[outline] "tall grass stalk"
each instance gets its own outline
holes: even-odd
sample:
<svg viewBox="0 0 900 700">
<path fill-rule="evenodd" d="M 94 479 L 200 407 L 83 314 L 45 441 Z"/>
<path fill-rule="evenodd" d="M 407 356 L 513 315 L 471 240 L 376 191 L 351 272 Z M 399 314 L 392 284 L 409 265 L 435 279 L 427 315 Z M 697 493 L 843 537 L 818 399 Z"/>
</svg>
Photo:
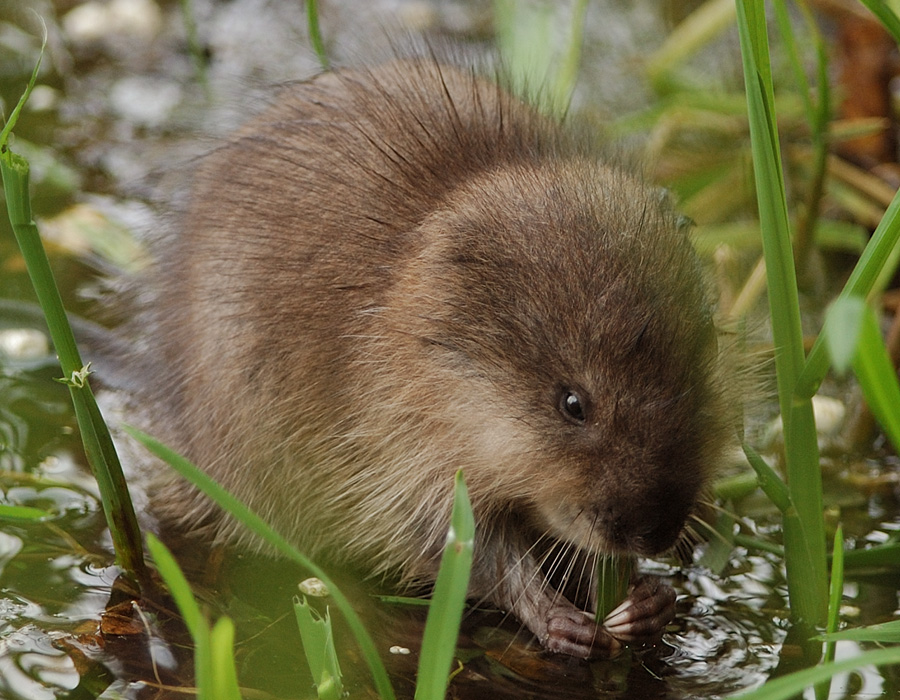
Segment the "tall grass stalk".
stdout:
<svg viewBox="0 0 900 700">
<path fill-rule="evenodd" d="M 797 383 L 806 361 L 803 349 L 797 286 L 783 174 L 774 108 L 774 95 L 769 54 L 764 3 L 760 0 L 738 0 L 738 25 L 744 71 L 755 179 L 766 266 L 779 401 L 784 428 L 785 460 L 791 517 L 784 517 L 785 559 L 792 617 L 795 622 L 806 626 L 824 625 L 827 611 L 827 576 L 821 475 L 814 417 L 810 398 L 796 396 Z"/>
<path fill-rule="evenodd" d="M 475 523 L 464 480 L 461 472 L 456 475 L 453 507 L 449 532 L 428 614 L 420 655 L 416 693 L 417 700 L 438 700 L 445 695 L 466 597 L 473 556 Z M 287 542 L 254 513 L 193 464 L 153 438 L 131 427 L 125 427 L 127 432 L 282 555 L 300 565 L 322 581 L 353 633 L 373 674 L 377 692 L 384 700 L 393 700 L 394 693 L 385 669 L 373 641 L 349 601 L 325 572 Z M 321 698 L 340 695 L 340 671 L 330 638 L 330 628 L 315 624 L 309 625 L 309 612 L 295 608 L 301 628 L 316 627 L 313 637 L 304 633 L 304 647 L 307 654 L 330 655 L 331 659 L 319 658 L 310 663 Z M 182 612 L 193 635 L 196 629 L 201 644 L 206 644 L 205 628 L 196 621 L 197 614 L 187 601 L 188 612 Z M 157 550 L 161 545 L 153 544 L 154 560 L 160 561 Z M 206 663 L 208 653 L 202 650 L 197 652 Z M 315 648 L 306 649 L 308 643 Z"/>
<path fill-rule="evenodd" d="M 48 326 L 63 373 L 62 381 L 69 389 L 87 459 L 98 485 L 103 509 L 112 537 L 118 564 L 138 580 L 146 575 L 141 536 L 125 480 L 110 434 L 93 395 L 89 381 L 90 368 L 81 359 L 37 226 L 32 217 L 29 189 L 29 163 L 9 148 L 8 141 L 18 116 L 34 85 L 40 65 L 40 58 L 36 64 L 27 88 L 0 134 L 0 169 L 10 222 Z"/>
<path fill-rule="evenodd" d="M 826 681 L 838 674 L 869 666 L 882 666 L 900 663 L 900 646 L 866 652 L 856 657 L 834 662 L 826 663 L 771 680 L 756 690 L 731 696 L 731 700 L 791 700 L 813 685 Z"/>
</svg>

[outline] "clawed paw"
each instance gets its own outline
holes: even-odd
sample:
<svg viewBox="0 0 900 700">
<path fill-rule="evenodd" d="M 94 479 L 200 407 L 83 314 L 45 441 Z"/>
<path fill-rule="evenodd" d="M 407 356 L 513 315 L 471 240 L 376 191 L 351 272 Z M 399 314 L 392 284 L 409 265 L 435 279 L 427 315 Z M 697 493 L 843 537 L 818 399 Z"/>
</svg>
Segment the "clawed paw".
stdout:
<svg viewBox="0 0 900 700">
<path fill-rule="evenodd" d="M 548 650 L 583 658 L 612 658 L 620 652 L 625 643 L 648 643 L 657 641 L 665 630 L 666 626 L 674 619 L 676 595 L 674 589 L 655 577 L 644 577 L 636 582 L 631 588 L 627 599 L 607 616 L 601 625 L 595 622 L 592 614 L 580 610 L 571 605 L 557 604 L 548 612 L 546 637 L 541 641 Z"/>
<path fill-rule="evenodd" d="M 607 616 L 603 622 L 603 627 L 613 638 L 627 642 L 650 642 L 658 640 L 668 624 L 674 619 L 676 595 L 674 589 L 655 577 L 644 577 L 635 583 L 631 588 L 627 599 Z"/>
<path fill-rule="evenodd" d="M 595 621 L 593 615 L 571 606 L 560 605 L 551 609 L 547 623 L 547 636 L 542 641 L 545 648 L 556 653 L 562 653 L 581 658 L 611 658 L 621 651 L 623 644 Z"/>
</svg>

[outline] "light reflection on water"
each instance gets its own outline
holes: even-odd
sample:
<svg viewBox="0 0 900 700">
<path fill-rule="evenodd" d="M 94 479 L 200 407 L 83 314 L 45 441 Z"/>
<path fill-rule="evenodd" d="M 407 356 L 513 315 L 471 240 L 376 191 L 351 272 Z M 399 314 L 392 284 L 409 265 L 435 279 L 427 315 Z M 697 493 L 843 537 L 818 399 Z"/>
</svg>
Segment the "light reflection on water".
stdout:
<svg viewBox="0 0 900 700">
<path fill-rule="evenodd" d="M 55 648 L 48 633 L 33 625 L 27 625 L 0 638 L 0 696 L 13 700 L 39 700 L 56 698 L 59 690 L 71 690 L 78 686 L 80 678 L 73 661 L 66 653 Z"/>
</svg>

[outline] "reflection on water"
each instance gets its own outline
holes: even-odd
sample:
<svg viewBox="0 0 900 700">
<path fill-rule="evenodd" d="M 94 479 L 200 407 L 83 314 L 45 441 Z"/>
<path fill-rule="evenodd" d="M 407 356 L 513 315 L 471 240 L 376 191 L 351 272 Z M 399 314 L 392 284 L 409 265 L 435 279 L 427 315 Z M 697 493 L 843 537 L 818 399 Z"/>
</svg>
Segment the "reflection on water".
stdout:
<svg viewBox="0 0 900 700">
<path fill-rule="evenodd" d="M 58 690 L 72 690 L 78 686 L 80 677 L 71 658 L 64 652 L 55 648 L 49 634 L 35 625 L 25 625 L 0 639 L 0 689 L 3 697 L 13 700 L 39 700 L 56 698 Z"/>
</svg>

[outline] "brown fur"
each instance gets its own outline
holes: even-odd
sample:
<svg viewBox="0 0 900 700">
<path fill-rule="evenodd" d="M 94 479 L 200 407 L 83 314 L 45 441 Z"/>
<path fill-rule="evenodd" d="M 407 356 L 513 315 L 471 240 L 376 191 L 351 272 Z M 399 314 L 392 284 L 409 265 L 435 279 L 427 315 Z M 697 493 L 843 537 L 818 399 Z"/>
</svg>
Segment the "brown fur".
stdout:
<svg viewBox="0 0 900 700">
<path fill-rule="evenodd" d="M 273 105 L 201 162 L 181 234 L 160 253 L 158 313 L 150 326 L 145 398 L 155 417 L 154 431 L 195 461 L 314 559 L 350 562 L 404 583 L 432 582 L 448 524 L 454 472 L 464 469 L 479 531 L 471 592 L 517 614 L 546 644 L 552 607 L 560 605 L 532 550 L 538 540 L 560 541 L 589 552 L 624 551 L 651 554 L 672 546 L 723 445 L 727 423 L 711 316 L 697 261 L 675 215 L 657 191 L 601 159 L 580 139 L 493 84 L 463 70 L 412 59 L 369 70 L 336 72 L 284 88 Z M 180 482 L 168 481 L 155 500 L 164 519 L 220 541 L 255 545 L 245 533 Z M 584 425 L 571 421 L 560 408 L 561 391 L 577 389 L 587 404 Z"/>
</svg>

